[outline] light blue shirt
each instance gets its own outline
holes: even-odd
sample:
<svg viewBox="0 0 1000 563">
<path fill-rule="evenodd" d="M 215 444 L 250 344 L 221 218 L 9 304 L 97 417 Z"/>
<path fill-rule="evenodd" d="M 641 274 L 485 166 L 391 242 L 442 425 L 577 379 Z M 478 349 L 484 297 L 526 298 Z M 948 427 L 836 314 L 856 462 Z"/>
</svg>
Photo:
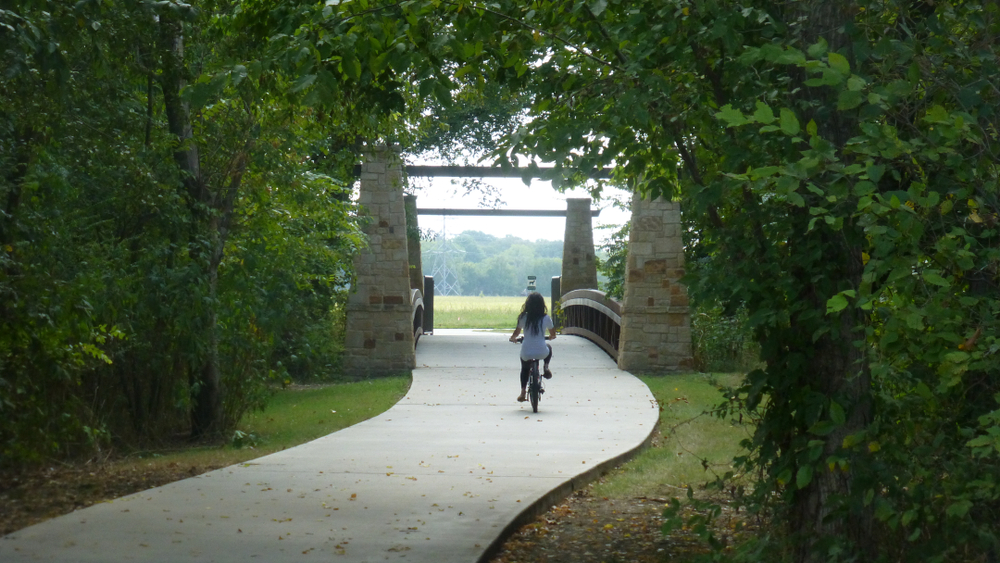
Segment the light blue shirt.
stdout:
<svg viewBox="0 0 1000 563">
<path fill-rule="evenodd" d="M 540 332 L 534 333 L 525 327 L 526 315 L 521 315 L 518 319 L 518 323 L 517 327 L 523 330 L 524 339 L 521 346 L 520 357 L 522 360 L 543 359 L 548 356 L 549 352 L 545 337 L 548 331 L 554 327 L 552 319 L 547 315 L 543 316 L 540 325 Z"/>
</svg>

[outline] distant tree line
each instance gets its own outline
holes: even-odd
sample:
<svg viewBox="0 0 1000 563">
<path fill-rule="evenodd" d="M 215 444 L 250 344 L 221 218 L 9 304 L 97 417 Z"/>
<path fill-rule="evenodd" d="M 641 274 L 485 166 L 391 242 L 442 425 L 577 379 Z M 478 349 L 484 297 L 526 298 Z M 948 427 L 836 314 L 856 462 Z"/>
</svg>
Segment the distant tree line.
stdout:
<svg viewBox="0 0 1000 563">
<path fill-rule="evenodd" d="M 551 278 L 561 274 L 563 241 L 550 241 L 546 240 L 530 241 L 510 235 L 500 238 L 477 231 L 467 231 L 447 240 L 447 249 L 443 240 L 434 239 L 423 241 L 421 247 L 424 275 L 434 275 L 435 266 L 447 261 L 447 267 L 456 276 L 451 281 L 457 281 L 461 295 L 510 296 L 521 295 L 527 286 L 527 276 L 536 275 L 537 291 L 548 297 L 551 293 Z"/>
</svg>

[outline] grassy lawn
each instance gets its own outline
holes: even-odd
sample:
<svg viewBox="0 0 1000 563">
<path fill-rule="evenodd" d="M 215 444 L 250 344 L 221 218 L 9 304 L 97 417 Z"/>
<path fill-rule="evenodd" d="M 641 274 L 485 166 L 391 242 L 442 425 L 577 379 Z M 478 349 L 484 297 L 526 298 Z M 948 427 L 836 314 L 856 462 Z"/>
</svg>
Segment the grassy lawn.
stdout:
<svg viewBox="0 0 1000 563">
<path fill-rule="evenodd" d="M 435 296 L 434 301 L 434 320 L 435 328 L 472 328 L 505 329 L 513 330 L 525 298 L 517 297 Z"/>
<path fill-rule="evenodd" d="M 698 415 L 716 407 L 723 398 L 717 386 L 734 386 L 741 376 L 737 374 L 714 375 L 700 374 L 681 374 L 660 376 L 641 376 L 662 407 L 659 429 L 662 435 L 657 446 L 645 449 L 632 460 L 606 476 L 592 491 L 595 496 L 623 499 L 639 496 L 655 496 L 663 498 L 684 497 L 684 487 L 690 484 L 695 487 L 714 478 L 713 471 L 721 475 L 730 469 L 730 460 L 740 452 L 739 442 L 750 430 L 710 414 Z M 708 460 L 708 471 L 702 464 L 702 459 Z"/>
<path fill-rule="evenodd" d="M 147 467 L 151 465 L 172 465 L 225 466 L 262 456 L 310 441 L 376 416 L 387 410 L 402 398 L 408 390 L 411 378 L 406 376 L 376 379 L 359 382 L 284 389 L 277 391 L 264 412 L 249 413 L 239 425 L 238 438 L 232 442 L 241 446 L 191 448 L 172 453 L 156 453 L 128 459 L 119 463 L 141 465 Z"/>
</svg>

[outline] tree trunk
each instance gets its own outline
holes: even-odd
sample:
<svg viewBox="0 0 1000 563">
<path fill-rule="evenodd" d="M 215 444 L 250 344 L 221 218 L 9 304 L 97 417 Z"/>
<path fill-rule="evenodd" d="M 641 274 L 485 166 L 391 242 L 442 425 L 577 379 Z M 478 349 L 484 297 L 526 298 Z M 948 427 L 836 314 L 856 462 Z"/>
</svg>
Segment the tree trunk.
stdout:
<svg viewBox="0 0 1000 563">
<path fill-rule="evenodd" d="M 218 356 L 217 314 L 215 301 L 217 289 L 218 266 L 221 261 L 221 252 L 217 226 L 218 218 L 211 215 L 211 198 L 201 173 L 198 146 L 193 140 L 193 129 L 188 106 L 181 98 L 180 94 L 185 84 L 183 69 L 184 56 L 182 27 L 179 22 L 160 14 L 160 35 L 163 72 L 160 78 L 169 130 L 177 142 L 173 158 L 181 173 L 181 177 L 195 221 L 194 225 L 205 225 L 212 243 L 207 260 L 196 243 L 192 245 L 192 259 L 198 262 L 206 262 L 207 273 L 207 311 L 204 315 L 202 326 L 208 344 L 199 365 L 190 367 L 190 383 L 194 394 L 191 415 L 191 439 L 215 438 L 221 430 L 222 416 L 221 379 Z"/>
<path fill-rule="evenodd" d="M 0 211 L 0 254 L 7 253 L 12 258 L 0 271 L 10 283 L 21 272 L 17 264 L 13 246 L 16 241 L 15 231 L 17 230 L 17 213 L 21 203 L 22 187 L 28 172 L 31 156 L 32 141 L 35 136 L 34 130 L 29 127 L 17 127 L 13 149 L 14 156 L 12 164 L 6 172 L 3 179 L 6 186 L 6 195 L 0 203 L 4 206 Z M 12 289 L 0 286 L 0 323 L 8 322 L 11 318 L 10 305 L 14 301 L 11 295 L 3 295 Z"/>
<path fill-rule="evenodd" d="M 870 377 L 863 347 L 859 348 L 852 343 L 865 337 L 859 329 L 865 322 L 858 310 L 848 307 L 840 313 L 837 330 L 826 333 L 815 342 L 813 356 L 808 363 L 809 382 L 820 393 L 843 408 L 846 415 L 845 422 L 826 436 L 821 461 L 833 455 L 845 455 L 841 448 L 844 438 L 864 429 L 871 420 L 871 398 Z M 872 515 L 868 509 L 863 513 L 840 513 L 835 517 L 831 517 L 837 497 L 844 498 L 852 493 L 853 463 L 844 468 L 837 466 L 816 471 L 810 485 L 796 492 L 789 525 L 797 540 L 795 560 L 799 562 L 826 561 L 824 554 L 813 549 L 818 539 L 833 538 L 846 540 L 852 545 L 855 554 L 862 554 L 861 560 L 869 560 L 863 554 L 873 555 Z M 826 247 L 834 250 L 823 256 L 842 267 L 844 285 L 856 288 L 860 285 L 862 269 L 861 250 L 841 240 L 828 240 Z M 827 295 L 811 291 L 800 298 L 808 300 L 814 310 L 825 311 Z M 835 234 L 827 233 L 826 238 L 833 239 Z"/>
<path fill-rule="evenodd" d="M 814 354 L 808 363 L 811 384 L 830 401 L 837 401 L 846 413 L 846 421 L 827 436 L 821 461 L 834 454 L 845 455 L 841 448 L 844 437 L 864 429 L 871 419 L 871 384 L 864 349 L 853 344 L 857 340 L 864 340 L 864 318 L 857 309 L 849 307 L 840 312 L 836 330 L 827 332 L 814 343 Z M 872 515 L 869 509 L 862 514 L 841 514 L 831 517 L 836 498 L 851 495 L 853 476 L 849 467 L 816 471 L 810 484 L 796 493 L 789 525 L 798 541 L 795 560 L 801 562 L 826 561 L 825 554 L 814 549 L 816 542 L 824 538 L 839 538 L 851 542 L 855 555 L 866 561 L 872 554 Z M 824 315 L 830 290 L 856 289 L 860 286 L 863 267 L 860 228 L 848 221 L 839 232 L 817 230 L 812 236 L 820 237 L 824 253 L 823 260 L 829 264 L 826 291 L 818 291 L 814 280 L 802 279 L 802 287 L 809 288 L 799 297 L 809 303 L 814 310 Z M 857 7 L 853 2 L 842 0 L 808 0 L 794 5 L 790 20 L 797 27 L 798 47 L 804 50 L 824 38 L 831 52 L 838 52 L 854 62 L 845 28 L 852 20 Z M 854 134 L 855 124 L 852 118 L 836 110 L 836 98 L 827 88 L 803 88 L 801 96 L 820 103 L 814 115 L 807 115 L 805 120 L 814 119 L 818 125 L 819 135 L 841 149 Z"/>
<path fill-rule="evenodd" d="M 191 414 L 191 438 L 195 440 L 207 438 L 217 438 L 222 430 L 222 401 L 221 378 L 218 349 L 218 315 L 214 304 L 217 299 L 218 273 L 218 264 L 213 257 L 210 261 L 208 275 L 208 298 L 210 302 L 203 329 L 208 340 L 207 350 L 198 370 L 192 372 L 194 386 L 197 390 Z M 213 246 L 217 243 L 213 240 Z"/>
</svg>

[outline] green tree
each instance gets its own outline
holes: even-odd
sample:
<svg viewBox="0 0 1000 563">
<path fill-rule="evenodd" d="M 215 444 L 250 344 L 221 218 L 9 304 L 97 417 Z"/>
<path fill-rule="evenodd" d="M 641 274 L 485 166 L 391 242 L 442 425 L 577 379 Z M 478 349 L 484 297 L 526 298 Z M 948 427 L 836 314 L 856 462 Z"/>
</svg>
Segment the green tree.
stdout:
<svg viewBox="0 0 1000 563">
<path fill-rule="evenodd" d="M 996 545 L 995 533 L 972 522 L 987 522 L 997 507 L 993 477 L 954 488 L 939 476 L 973 470 L 994 459 L 995 406 L 989 398 L 996 388 L 972 374 L 994 362 L 990 329 L 995 319 L 996 116 L 995 38 L 998 24 L 995 4 L 938 3 L 802 2 L 794 5 L 667 2 L 553 2 L 520 5 L 501 2 L 462 11 L 448 3 L 441 11 L 465 45 L 482 39 L 490 79 L 526 87 L 532 94 L 531 121 L 506 141 L 506 157 L 535 156 L 564 169 L 609 165 L 646 195 L 679 195 L 697 231 L 697 252 L 713 259 L 694 265 L 688 280 L 695 295 L 746 310 L 767 367 L 749 374 L 740 403 L 758 423 L 740 468 L 760 476 L 749 503 L 771 509 L 787 523 L 793 559 L 896 557 L 900 552 L 947 558 L 967 549 L 985 551 Z M 920 424 L 890 440 L 899 445 L 887 452 L 888 431 L 919 413 L 935 419 L 933 439 Z M 937 452 L 908 469 L 901 461 L 915 462 L 905 440 L 917 440 Z M 971 400 L 970 389 L 986 384 L 985 401 Z M 959 545 L 948 544 L 949 533 L 968 526 Z M 900 393 L 920 396 L 927 398 L 900 402 Z M 973 464 L 965 461 L 974 450 L 982 457 Z"/>
<path fill-rule="evenodd" d="M 350 277 L 348 256 L 362 243 L 353 222 L 345 185 L 329 175 L 348 177 L 355 158 L 351 135 L 359 125 L 310 108 L 272 59 L 267 58 L 253 26 L 240 26 L 244 4 L 219 2 L 193 8 L 176 2 L 56 3 L 23 1 L 13 10 L 0 10 L 0 50 L 6 74 L 0 89 L 0 143 L 5 172 L 0 185 L 0 392 L 0 408 L 8 421 L 0 430 L 4 464 L 87 451 L 105 443 L 156 443 L 186 430 L 197 436 L 219 435 L 247 408 L 259 406 L 267 378 L 316 370 L 330 374 L 336 353 L 319 334 L 336 328 L 337 304 Z"/>
</svg>

